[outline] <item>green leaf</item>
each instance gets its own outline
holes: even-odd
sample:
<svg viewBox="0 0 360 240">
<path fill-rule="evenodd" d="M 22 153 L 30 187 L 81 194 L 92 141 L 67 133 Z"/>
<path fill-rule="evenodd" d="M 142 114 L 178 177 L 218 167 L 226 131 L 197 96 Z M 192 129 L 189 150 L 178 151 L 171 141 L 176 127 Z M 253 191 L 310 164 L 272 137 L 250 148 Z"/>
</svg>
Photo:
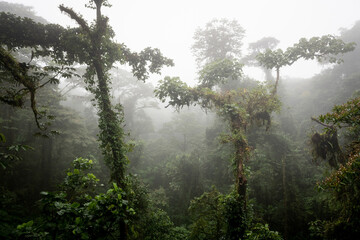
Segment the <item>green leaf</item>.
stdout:
<svg viewBox="0 0 360 240">
<path fill-rule="evenodd" d="M 75 222 L 75 224 L 79 225 L 81 221 L 81 218 L 80 217 L 76 217 Z"/>
<path fill-rule="evenodd" d="M 80 207 L 80 203 L 76 202 L 72 203 L 71 207 L 73 208 L 77 208 Z"/>
<path fill-rule="evenodd" d="M 21 229 L 32 227 L 34 222 L 33 221 L 32 219 L 31 221 L 29 221 L 20 225 L 17 226 L 18 231 L 19 230 L 23 230 Z"/>
<path fill-rule="evenodd" d="M 6 142 L 6 139 L 4 134 L 0 133 L 0 142 Z"/>
</svg>

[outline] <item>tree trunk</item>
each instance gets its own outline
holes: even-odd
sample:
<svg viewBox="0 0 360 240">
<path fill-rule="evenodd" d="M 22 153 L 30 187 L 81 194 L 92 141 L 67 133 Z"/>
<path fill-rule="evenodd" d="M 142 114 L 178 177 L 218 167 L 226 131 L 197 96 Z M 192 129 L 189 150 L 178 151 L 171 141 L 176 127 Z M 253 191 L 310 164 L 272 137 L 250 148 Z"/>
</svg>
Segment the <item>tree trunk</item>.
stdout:
<svg viewBox="0 0 360 240">
<path fill-rule="evenodd" d="M 235 156 L 236 166 L 237 166 L 236 171 L 236 198 L 231 203 L 230 201 L 231 207 L 231 212 L 228 213 L 228 227 L 227 232 L 229 240 L 235 240 L 242 239 L 245 233 L 246 229 L 246 215 L 247 203 L 246 199 L 247 181 L 245 174 L 244 167 L 244 161 L 246 158 L 247 145 L 245 139 L 237 139 L 234 144 L 236 148 Z"/>
<path fill-rule="evenodd" d="M 52 162 L 52 138 L 50 137 L 48 138 L 44 138 L 42 142 L 42 146 L 41 155 L 42 156 L 41 160 L 40 175 L 41 177 L 40 182 L 41 190 L 50 190 L 51 182 Z"/>
<path fill-rule="evenodd" d="M 287 193 L 286 176 L 286 156 L 283 156 L 282 159 L 282 179 L 284 203 L 284 240 L 288 239 L 288 204 Z"/>
<path fill-rule="evenodd" d="M 276 79 L 274 88 L 273 92 L 273 96 L 275 96 L 277 92 L 278 85 L 280 77 L 280 68 L 276 68 Z"/>
<path fill-rule="evenodd" d="M 237 189 L 237 192 L 241 198 L 245 201 L 244 205 L 246 206 L 246 194 L 247 180 L 244 172 L 244 168 L 242 159 L 238 159 L 237 162 L 237 181 L 236 185 Z"/>
<path fill-rule="evenodd" d="M 235 144 L 236 150 L 236 154 L 235 158 L 237 167 L 236 172 L 236 190 L 239 195 L 239 196 L 244 202 L 244 207 L 246 210 L 246 196 L 247 180 L 245 174 L 244 167 L 243 163 L 246 157 L 246 146 L 247 146 L 243 139 L 239 140 L 237 140 Z"/>
<path fill-rule="evenodd" d="M 101 26 L 103 28 L 101 10 L 102 0 L 95 1 L 97 8 L 97 34 L 94 36 L 89 36 L 94 44 L 93 48 L 94 52 L 93 64 L 98 78 L 98 91 L 96 91 L 99 107 L 99 120 L 100 138 L 104 156 L 106 159 L 111 171 L 111 179 L 126 192 L 125 173 L 126 159 L 123 138 L 123 131 L 120 126 L 121 121 L 113 109 L 111 104 L 108 84 L 106 75 L 105 74 L 104 64 L 101 51 L 102 41 Z M 119 220 L 120 240 L 128 240 L 128 227 L 124 219 Z"/>
<path fill-rule="evenodd" d="M 87 25 L 85 21 L 70 9 L 60 6 L 61 10 L 66 12 L 73 18 L 74 18 L 83 29 L 91 42 L 91 48 L 87 50 L 90 57 L 90 65 L 94 68 L 97 79 L 97 85 L 95 90 L 92 86 L 92 91 L 95 95 L 95 99 L 97 100 L 99 121 L 99 139 L 101 143 L 102 154 L 103 154 L 106 164 L 109 168 L 111 173 L 111 177 L 110 181 L 114 181 L 123 191 L 128 191 L 125 179 L 125 174 L 127 159 L 125 155 L 126 149 L 124 141 L 124 133 L 121 125 L 123 120 L 122 116 L 118 115 L 113 108 L 110 99 L 110 92 L 108 84 L 108 78 L 107 69 L 113 64 L 110 59 L 108 63 L 104 52 L 104 40 L 107 28 L 107 19 L 102 16 L 101 9 L 104 0 L 94 0 L 96 7 L 96 29 L 92 30 L 92 28 Z M 128 240 L 128 227 L 123 218 L 118 223 L 120 234 L 119 239 L 124 240 Z"/>
</svg>

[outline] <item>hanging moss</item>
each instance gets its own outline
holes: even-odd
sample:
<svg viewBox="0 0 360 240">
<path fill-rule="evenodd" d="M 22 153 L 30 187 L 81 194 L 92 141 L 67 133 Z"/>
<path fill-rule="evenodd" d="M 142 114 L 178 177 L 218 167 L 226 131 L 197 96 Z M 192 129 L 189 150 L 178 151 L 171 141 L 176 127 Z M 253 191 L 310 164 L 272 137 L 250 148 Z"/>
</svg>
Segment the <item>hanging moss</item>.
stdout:
<svg viewBox="0 0 360 240">
<path fill-rule="evenodd" d="M 319 159 L 320 158 L 323 160 L 327 161 L 331 167 L 336 168 L 337 168 L 339 163 L 344 165 L 344 155 L 339 145 L 337 135 L 337 131 L 335 130 L 329 130 L 321 134 L 317 132 L 314 133 L 311 138 L 312 152 L 312 154 L 315 160 Z"/>
</svg>

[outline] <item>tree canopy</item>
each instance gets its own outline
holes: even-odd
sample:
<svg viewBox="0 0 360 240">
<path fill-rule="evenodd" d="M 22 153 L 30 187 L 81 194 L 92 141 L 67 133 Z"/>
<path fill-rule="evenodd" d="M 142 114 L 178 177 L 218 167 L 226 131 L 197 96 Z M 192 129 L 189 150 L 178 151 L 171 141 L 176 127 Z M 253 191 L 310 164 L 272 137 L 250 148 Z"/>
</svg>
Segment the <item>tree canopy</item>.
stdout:
<svg viewBox="0 0 360 240">
<path fill-rule="evenodd" d="M 192 49 L 197 62 L 199 66 L 209 63 L 227 58 L 239 59 L 241 56 L 242 39 L 243 39 L 245 31 L 235 19 L 231 21 L 226 19 L 214 19 L 207 23 L 204 29 L 198 28 L 196 31 L 193 38 L 195 43 L 192 45 Z"/>
<path fill-rule="evenodd" d="M 357 227 L 359 220 L 359 94 L 360 88 L 359 51 L 351 41 L 359 43 L 359 21 L 351 29 L 342 30 L 341 37 L 329 35 L 300 40 L 286 50 L 276 49 L 279 41 L 272 37 L 265 37 L 248 45 L 248 54 L 242 57 L 244 30 L 236 20 L 214 19 L 195 32 L 192 50 L 198 66 L 197 83 L 191 86 L 178 77 L 164 76 L 155 89 L 147 80 L 154 73 L 160 73 L 163 66 L 173 66 L 173 61 L 163 56 L 159 49 L 148 48 L 134 53 L 123 43 L 115 42 L 115 33 L 109 24 L 111 19 L 103 14 L 104 7 L 112 7 L 109 0 L 88 0 L 86 6 L 96 13 L 94 21 L 88 21 L 73 9 L 60 4 L 59 9 L 77 23 L 76 27 L 65 27 L 48 23 L 29 8 L 18 4 L 0 2 L 0 55 L 0 239 L 96 239 L 159 240 L 211 239 L 240 240 L 357 239 L 360 234 Z M 309 79 L 280 78 L 280 68 L 291 65 L 301 59 L 329 63 L 327 69 Z M 258 68 L 267 74 L 267 82 L 253 80 L 245 74 L 248 66 Z M 277 71 L 276 82 L 271 73 L 272 68 Z"/>
</svg>

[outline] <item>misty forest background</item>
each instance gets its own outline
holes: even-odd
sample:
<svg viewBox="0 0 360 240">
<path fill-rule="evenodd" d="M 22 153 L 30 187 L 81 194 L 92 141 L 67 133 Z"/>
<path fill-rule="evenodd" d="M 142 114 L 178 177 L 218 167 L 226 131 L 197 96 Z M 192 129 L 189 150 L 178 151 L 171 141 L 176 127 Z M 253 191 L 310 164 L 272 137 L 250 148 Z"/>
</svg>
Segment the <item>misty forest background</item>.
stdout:
<svg viewBox="0 0 360 240">
<path fill-rule="evenodd" d="M 104 158 L 109 145 L 103 146 L 102 131 L 96 92 L 91 90 L 91 85 L 80 77 L 89 72 L 83 64 L 73 64 L 77 74 L 62 75 L 58 81 L 49 81 L 35 91 L 38 116 L 34 116 L 30 91 L 21 92 L 22 86 L 10 79 L 3 61 L 0 70 L 0 239 L 9 239 L 234 239 L 355 239 L 360 236 L 360 159 L 359 155 L 360 77 L 360 22 L 355 22 L 352 28 L 342 30 L 339 38 L 346 43 L 357 43 L 355 49 L 340 56 L 343 62 L 339 64 L 324 63 L 327 67 L 320 73 L 309 79 L 281 77 L 276 93 L 278 102 L 271 112 L 271 118 L 255 119 L 243 131 L 250 154 L 244 160 L 244 171 L 247 181 L 246 198 L 239 201 L 235 190 L 236 160 L 234 146 L 226 136 L 233 133 L 227 121 L 220 116 L 223 111 L 195 101 L 169 104 L 170 94 L 160 101 L 162 88 L 137 79 L 132 72 L 120 67 L 108 69 L 112 105 L 119 104 L 119 124 L 124 131 L 122 151 L 126 152 L 126 176 L 116 176 L 115 165 Z M 277 74 L 260 64 L 256 55 L 269 49 L 274 50 L 279 42 L 274 38 L 265 36 L 260 40 L 243 47 L 248 48 L 247 54 L 238 53 L 233 57 L 246 66 L 257 67 L 263 71 L 267 81 L 261 83 L 247 76 L 245 71 L 228 82 L 223 81 L 216 84 L 214 92 L 223 92 L 240 89 L 244 94 L 260 85 L 273 85 Z M 2 48 L 12 54 L 20 62 L 29 62 L 29 56 L 42 67 L 33 71 L 43 71 L 45 65 L 56 66 L 64 63 L 53 59 L 54 55 L 45 56 L 35 55 L 38 49 L 7 36 L 11 23 L 2 20 L 0 38 Z M 30 6 L 0 2 L 0 11 L 34 19 L 35 23 L 48 24 L 41 16 L 36 16 Z M 194 36 L 193 53 L 197 54 L 198 65 L 204 64 L 211 53 L 199 53 L 201 38 L 205 25 Z M 238 23 L 225 19 L 211 22 L 231 28 L 237 26 L 241 34 L 245 34 Z M 9 100 L 16 93 L 27 93 L 16 99 L 22 103 Z M 41 75 L 41 82 L 47 82 L 51 75 Z M 330 135 L 337 138 L 333 143 L 324 137 Z M 246 208 L 238 210 L 241 201 L 246 202 Z M 319 143 L 314 140 L 315 135 L 326 142 Z M 1 15 L 2 19 L 12 19 L 7 15 Z M 172 65 L 166 61 L 159 65 Z M 335 150 L 337 142 L 341 148 Z M 242 45 L 240 36 L 237 44 Z M 156 88 L 158 99 L 153 93 Z M 178 81 L 178 90 L 182 86 Z"/>
</svg>

